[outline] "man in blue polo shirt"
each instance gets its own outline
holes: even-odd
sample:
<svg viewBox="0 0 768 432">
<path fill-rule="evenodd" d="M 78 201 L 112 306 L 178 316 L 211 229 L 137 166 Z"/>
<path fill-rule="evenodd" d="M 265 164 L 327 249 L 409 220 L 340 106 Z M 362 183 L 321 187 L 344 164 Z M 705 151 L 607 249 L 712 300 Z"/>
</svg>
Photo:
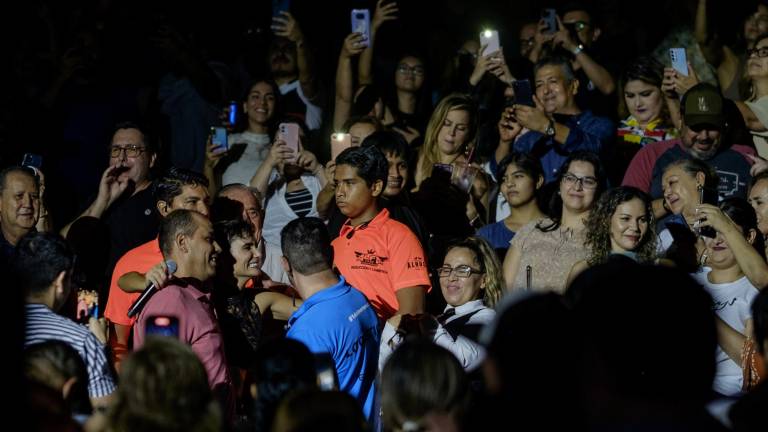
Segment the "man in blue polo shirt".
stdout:
<svg viewBox="0 0 768 432">
<path fill-rule="evenodd" d="M 304 300 L 303 304 L 289 319 L 287 337 L 303 342 L 314 354 L 327 353 L 333 358 L 339 382 L 339 390 L 349 393 L 359 401 L 366 417 L 374 424 L 376 416 L 374 412 L 376 390 L 375 381 L 377 370 L 379 339 L 377 316 L 364 295 L 352 287 L 332 270 L 333 251 L 325 224 L 318 218 L 309 217 L 296 219 L 287 224 L 281 232 L 282 260 L 283 267 L 295 289 Z"/>
</svg>

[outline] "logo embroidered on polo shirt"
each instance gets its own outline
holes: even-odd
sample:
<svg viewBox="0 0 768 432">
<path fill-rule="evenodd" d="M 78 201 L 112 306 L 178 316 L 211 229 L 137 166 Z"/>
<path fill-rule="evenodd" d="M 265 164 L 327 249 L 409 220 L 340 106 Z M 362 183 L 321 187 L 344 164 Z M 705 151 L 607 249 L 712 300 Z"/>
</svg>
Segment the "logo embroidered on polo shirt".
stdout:
<svg viewBox="0 0 768 432">
<path fill-rule="evenodd" d="M 426 267 L 425 266 L 425 262 L 423 258 L 421 257 L 414 257 L 413 259 L 407 262 L 407 269 L 422 268 Z"/>
<path fill-rule="evenodd" d="M 378 267 L 384 264 L 384 262 L 388 260 L 388 257 L 382 256 L 377 255 L 375 249 L 368 249 L 367 252 L 361 252 L 355 251 L 355 257 L 360 264 L 363 265 Z"/>
</svg>

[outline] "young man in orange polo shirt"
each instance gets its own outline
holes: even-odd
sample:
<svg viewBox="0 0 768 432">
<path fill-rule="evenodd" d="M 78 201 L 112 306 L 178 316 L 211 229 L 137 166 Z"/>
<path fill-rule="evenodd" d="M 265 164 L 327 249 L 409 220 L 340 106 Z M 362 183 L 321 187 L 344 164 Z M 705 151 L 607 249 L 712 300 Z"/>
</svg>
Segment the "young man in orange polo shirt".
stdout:
<svg viewBox="0 0 768 432">
<path fill-rule="evenodd" d="M 105 311 L 105 316 L 110 322 L 110 344 L 114 363 L 118 372 L 121 359 L 127 354 L 129 338 L 136 317 L 130 318 L 126 315 L 129 308 L 150 282 L 161 287 L 167 278 L 165 265 L 157 238 L 129 251 L 118 260 L 112 275 L 108 300 Z M 209 211 L 208 181 L 203 175 L 189 170 L 171 167 L 155 185 L 154 195 L 158 212 L 163 218 L 176 209 L 194 210 L 207 216 Z"/>
<path fill-rule="evenodd" d="M 341 153 L 336 159 L 335 184 L 335 199 L 340 210 L 348 219 L 332 244 L 334 249 L 334 264 L 350 284 L 365 294 L 379 317 L 397 327 L 402 315 L 424 313 L 425 294 L 430 288 L 425 256 L 420 243 L 417 238 L 407 226 L 390 218 L 387 210 L 379 208 L 378 199 L 385 188 L 388 174 L 388 163 L 384 154 L 375 147 L 352 147 Z"/>
</svg>

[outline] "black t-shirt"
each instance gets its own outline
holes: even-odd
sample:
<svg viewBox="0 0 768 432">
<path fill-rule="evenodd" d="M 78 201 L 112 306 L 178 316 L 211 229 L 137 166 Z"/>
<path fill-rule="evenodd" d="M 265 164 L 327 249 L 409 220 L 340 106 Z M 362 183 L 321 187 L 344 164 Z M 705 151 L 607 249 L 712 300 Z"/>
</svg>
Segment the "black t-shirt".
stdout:
<svg viewBox="0 0 768 432">
<path fill-rule="evenodd" d="M 103 219 L 108 228 L 110 239 L 110 247 L 107 273 L 107 277 L 110 277 L 117 260 L 130 250 L 153 239 L 158 235 L 159 221 L 159 216 L 156 209 L 156 201 L 152 192 L 152 185 L 131 196 L 124 195 L 112 204 Z"/>
</svg>

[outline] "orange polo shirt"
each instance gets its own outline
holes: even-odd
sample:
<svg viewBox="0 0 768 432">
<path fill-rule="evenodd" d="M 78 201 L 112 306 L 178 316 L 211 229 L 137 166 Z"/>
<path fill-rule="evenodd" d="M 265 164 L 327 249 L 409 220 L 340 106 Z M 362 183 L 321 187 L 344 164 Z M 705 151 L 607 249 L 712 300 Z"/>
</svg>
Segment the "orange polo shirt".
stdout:
<svg viewBox="0 0 768 432">
<path fill-rule="evenodd" d="M 407 226 L 390 218 L 388 210 L 383 209 L 370 222 L 354 227 L 347 221 L 341 229 L 340 234 L 332 243 L 334 250 L 334 264 L 350 285 L 364 293 L 380 318 L 387 319 L 395 314 L 400 307 L 395 293 L 399 289 L 416 286 L 425 286 L 428 292 L 430 285 L 424 252 L 417 238 Z"/>
<path fill-rule="evenodd" d="M 159 245 L 158 239 L 156 238 L 129 251 L 119 259 L 114 269 L 110 285 L 108 301 L 105 309 L 104 316 L 112 322 L 120 325 L 129 326 L 133 325 L 137 317 L 129 318 L 127 313 L 134 301 L 139 297 L 141 293 L 127 293 L 120 288 L 117 284 L 118 279 L 123 275 L 129 272 L 134 272 L 145 273 L 157 264 L 163 261 L 163 257 Z"/>
</svg>

